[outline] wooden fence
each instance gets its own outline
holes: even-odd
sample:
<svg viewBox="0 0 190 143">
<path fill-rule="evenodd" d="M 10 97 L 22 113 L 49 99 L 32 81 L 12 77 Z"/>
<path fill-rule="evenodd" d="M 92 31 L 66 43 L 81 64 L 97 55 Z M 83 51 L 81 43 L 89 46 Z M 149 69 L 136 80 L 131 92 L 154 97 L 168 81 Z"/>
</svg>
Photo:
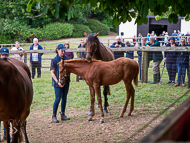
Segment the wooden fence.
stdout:
<svg viewBox="0 0 190 143">
<path fill-rule="evenodd" d="M 141 74 L 141 82 L 143 83 L 147 83 L 148 81 L 148 52 L 151 51 L 186 51 L 190 52 L 190 47 L 158 47 L 124 47 L 122 48 L 110 48 L 113 52 L 116 51 L 142 51 L 142 57 Z M 47 50 L 32 50 L 14 51 L 10 51 L 10 54 L 18 54 L 23 53 L 24 55 L 24 61 L 27 65 L 27 53 L 54 53 L 55 49 L 49 49 Z M 69 49 L 66 51 L 71 52 L 85 52 L 85 49 L 81 48 L 76 48 L 74 49 Z M 51 60 L 51 58 L 47 58 L 45 59 L 41 59 L 44 60 Z M 188 80 L 188 88 L 190 88 L 190 83 Z M 190 71 L 188 76 L 188 79 L 190 79 Z M 79 56 L 77 53 L 77 58 L 79 58 Z M 190 65 L 189 67 L 189 72 L 190 70 Z M 78 82 L 78 79 L 77 80 Z"/>
</svg>

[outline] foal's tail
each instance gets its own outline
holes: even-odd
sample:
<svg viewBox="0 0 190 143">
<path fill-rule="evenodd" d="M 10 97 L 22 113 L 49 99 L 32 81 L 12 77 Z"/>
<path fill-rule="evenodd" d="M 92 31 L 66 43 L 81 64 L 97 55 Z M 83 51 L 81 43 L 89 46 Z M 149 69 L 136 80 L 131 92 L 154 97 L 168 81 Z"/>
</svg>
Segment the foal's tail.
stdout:
<svg viewBox="0 0 190 143">
<path fill-rule="evenodd" d="M 136 71 L 137 71 L 135 76 L 133 80 L 133 82 L 137 88 L 138 86 L 138 78 L 139 70 L 139 66 L 137 62 Z"/>
</svg>

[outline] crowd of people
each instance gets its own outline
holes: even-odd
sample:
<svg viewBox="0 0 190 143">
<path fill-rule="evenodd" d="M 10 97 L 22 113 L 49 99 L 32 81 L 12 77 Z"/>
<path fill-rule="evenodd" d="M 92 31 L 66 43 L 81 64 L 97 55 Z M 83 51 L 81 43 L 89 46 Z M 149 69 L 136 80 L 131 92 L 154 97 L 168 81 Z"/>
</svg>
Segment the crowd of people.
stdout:
<svg viewBox="0 0 190 143">
<path fill-rule="evenodd" d="M 185 80 L 186 70 L 187 72 L 187 76 L 188 78 L 189 70 L 189 62 L 190 52 L 175 52 L 165 51 L 163 56 L 162 51 L 149 51 L 148 54 L 148 64 L 149 66 L 149 62 L 153 60 L 153 65 L 152 69 L 153 73 L 153 82 L 151 82 L 151 84 L 155 84 L 160 82 L 160 65 L 163 59 L 164 59 L 169 78 L 169 80 L 167 84 L 171 83 L 175 85 L 175 87 L 182 85 L 182 86 L 186 86 L 185 84 Z M 189 36 L 189 37 L 171 37 L 167 38 L 167 41 L 163 41 L 167 48 L 168 47 L 181 47 L 190 46 L 190 35 L 188 33 L 184 36 Z M 140 39 L 140 43 L 137 45 L 140 47 L 144 46 L 149 47 L 159 47 L 160 43 L 156 37 L 154 32 L 153 32 L 149 35 L 148 33 L 148 38 L 143 38 L 141 34 L 139 34 Z M 116 38 L 116 42 L 113 43 L 109 48 L 134 47 L 136 44 L 133 39 L 132 45 L 128 40 L 125 44 L 121 42 L 121 39 L 118 35 Z M 124 56 L 124 53 L 126 53 L 126 57 L 129 58 L 134 59 L 134 51 L 126 51 L 124 52 L 120 51 L 118 52 L 114 52 L 114 55 L 115 59 L 119 58 Z M 141 63 L 142 57 L 142 51 L 137 51 L 139 67 L 140 68 L 139 81 L 141 80 L 141 67 L 142 61 Z M 174 31 L 173 36 L 179 36 L 180 31 L 178 29 L 178 35 L 174 29 Z M 177 78 L 177 83 L 175 83 L 176 73 L 178 73 Z M 167 31 L 162 33 L 167 35 Z M 180 36 L 183 36 L 182 33 Z M 155 36 L 150 36 L 153 35 Z"/>
</svg>

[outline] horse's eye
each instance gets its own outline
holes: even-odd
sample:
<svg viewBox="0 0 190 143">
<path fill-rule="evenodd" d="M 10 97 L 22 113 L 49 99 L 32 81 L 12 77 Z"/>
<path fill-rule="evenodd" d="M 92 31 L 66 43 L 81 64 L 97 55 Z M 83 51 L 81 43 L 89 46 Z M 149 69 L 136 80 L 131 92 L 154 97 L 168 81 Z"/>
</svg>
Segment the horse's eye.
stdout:
<svg viewBox="0 0 190 143">
<path fill-rule="evenodd" d="M 63 73 L 63 71 L 60 71 L 60 73 Z"/>
</svg>

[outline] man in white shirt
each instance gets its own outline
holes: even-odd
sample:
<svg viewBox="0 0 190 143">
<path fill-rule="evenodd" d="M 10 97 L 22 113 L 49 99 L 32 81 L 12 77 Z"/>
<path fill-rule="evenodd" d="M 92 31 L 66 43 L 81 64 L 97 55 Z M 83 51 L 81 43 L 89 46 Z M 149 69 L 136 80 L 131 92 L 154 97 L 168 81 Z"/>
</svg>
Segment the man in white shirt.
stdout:
<svg viewBox="0 0 190 143">
<path fill-rule="evenodd" d="M 35 70 L 37 67 L 37 77 L 40 78 L 41 76 L 41 64 L 42 58 L 40 57 L 44 54 L 42 53 L 31 53 L 30 56 L 30 64 L 32 68 L 32 79 L 34 79 L 35 74 Z M 38 39 L 36 38 L 33 39 L 33 43 L 30 47 L 30 50 L 43 50 L 42 46 L 38 44 Z"/>
</svg>

